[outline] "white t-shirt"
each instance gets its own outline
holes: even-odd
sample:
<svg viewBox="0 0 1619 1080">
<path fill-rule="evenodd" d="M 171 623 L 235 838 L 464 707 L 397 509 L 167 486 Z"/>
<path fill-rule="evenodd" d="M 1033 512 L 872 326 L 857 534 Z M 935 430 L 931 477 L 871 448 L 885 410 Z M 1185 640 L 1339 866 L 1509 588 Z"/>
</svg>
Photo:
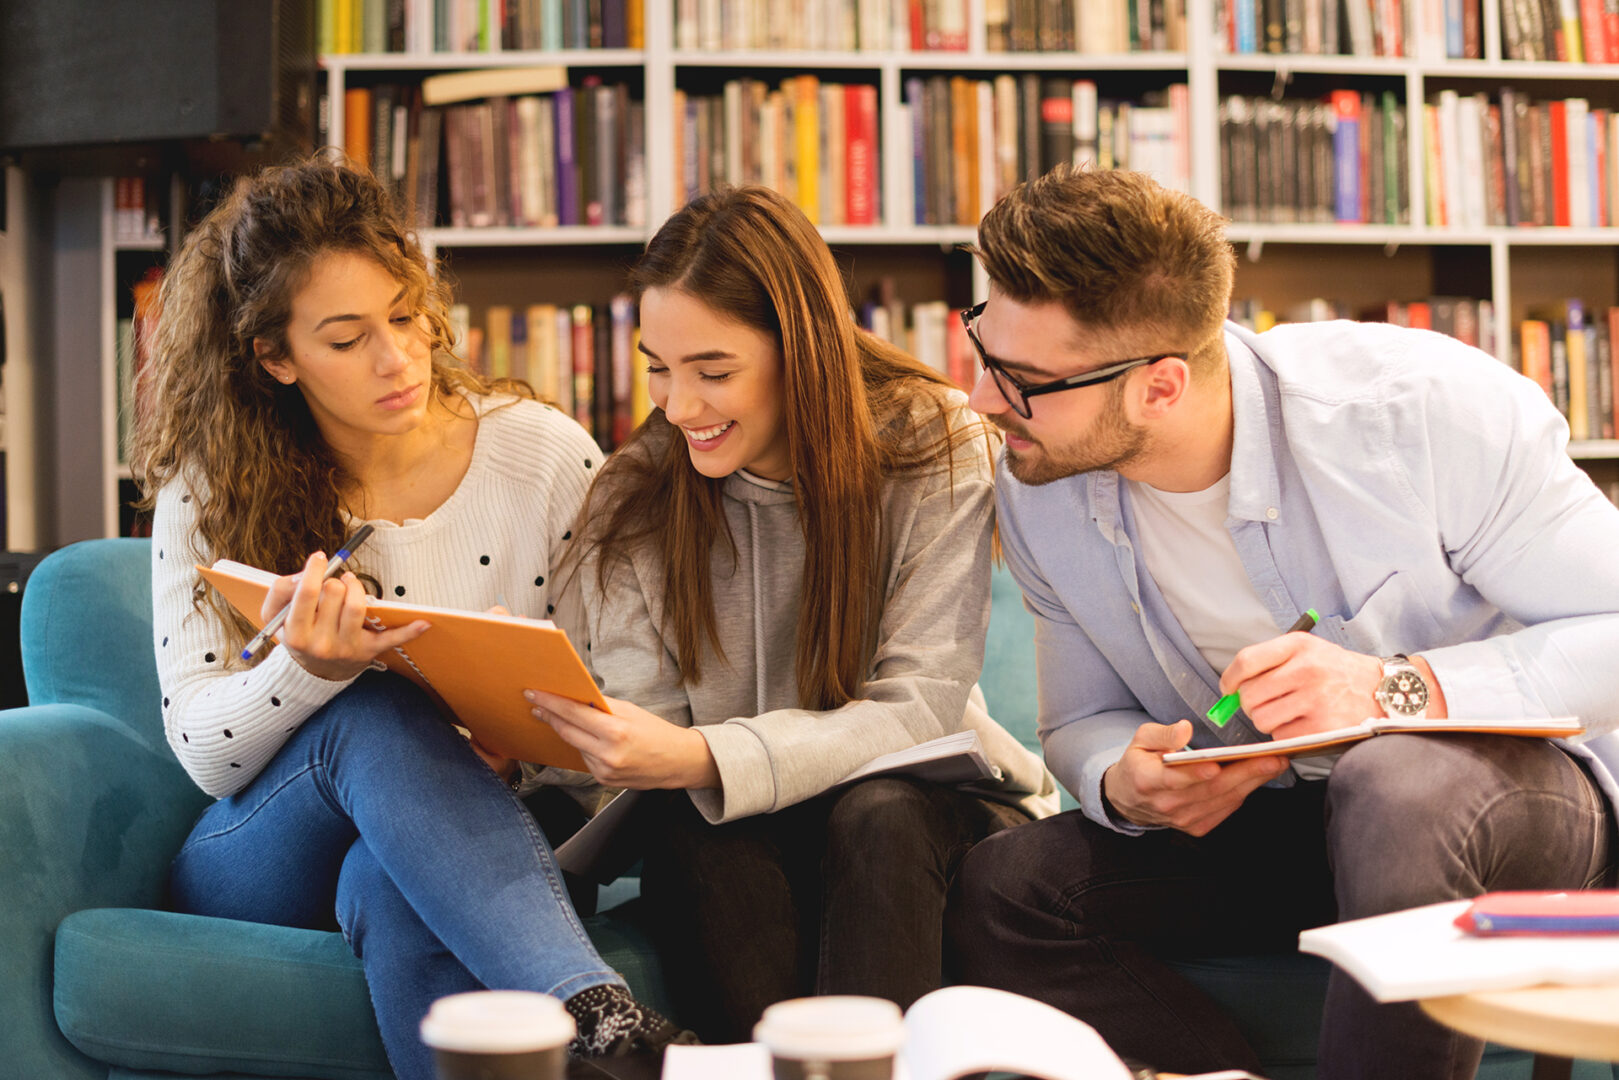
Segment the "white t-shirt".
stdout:
<svg viewBox="0 0 1619 1080">
<path fill-rule="evenodd" d="M 1285 628 L 1278 627 L 1251 583 L 1225 523 L 1228 515 L 1230 474 L 1209 487 L 1197 492 L 1166 492 L 1138 482 L 1125 481 L 1134 514 L 1140 556 L 1170 609 L 1196 648 L 1217 674 L 1223 673 L 1241 648 L 1279 636 Z M 1317 778 L 1328 774 L 1331 758 L 1294 759 L 1294 770 L 1303 778 Z"/>
</svg>

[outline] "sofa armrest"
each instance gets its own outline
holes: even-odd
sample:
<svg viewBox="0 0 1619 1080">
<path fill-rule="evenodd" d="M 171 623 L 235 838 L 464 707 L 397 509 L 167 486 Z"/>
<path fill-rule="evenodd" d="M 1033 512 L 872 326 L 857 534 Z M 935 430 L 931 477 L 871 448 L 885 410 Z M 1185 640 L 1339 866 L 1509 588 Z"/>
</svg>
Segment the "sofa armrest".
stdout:
<svg viewBox="0 0 1619 1080">
<path fill-rule="evenodd" d="M 172 757 L 142 744 L 124 724 L 96 710 L 77 705 L 48 705 L 0 711 L 0 956 L 0 1007 L 9 1017 L 0 1027 L 0 1059 L 22 1076 L 105 1077 L 106 1070 L 74 1051 L 59 1034 L 52 1013 L 52 957 L 55 928 L 68 913 L 88 907 L 155 907 L 163 904 L 169 863 L 207 800 Z"/>
</svg>

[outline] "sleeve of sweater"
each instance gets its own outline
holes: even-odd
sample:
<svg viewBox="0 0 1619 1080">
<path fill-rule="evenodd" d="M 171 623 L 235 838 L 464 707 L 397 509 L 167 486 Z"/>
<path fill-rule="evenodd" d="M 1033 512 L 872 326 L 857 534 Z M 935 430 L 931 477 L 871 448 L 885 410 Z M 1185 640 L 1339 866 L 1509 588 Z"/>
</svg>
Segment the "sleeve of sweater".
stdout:
<svg viewBox="0 0 1619 1080">
<path fill-rule="evenodd" d="M 167 739 L 184 768 L 201 789 L 215 797 L 228 797 L 247 785 L 303 721 L 349 684 L 323 679 L 304 670 L 284 649 L 272 648 L 252 668 L 239 660 L 229 644 L 224 623 L 208 602 L 192 603 L 200 578 L 195 566 L 212 558 L 195 550 L 196 505 L 183 480 L 175 480 L 159 493 L 153 521 L 152 572 L 154 615 L 154 641 Z"/>
<path fill-rule="evenodd" d="M 987 464 L 971 460 L 983 456 L 983 443 L 976 441 L 958 450 L 955 471 L 899 481 L 921 489 L 908 521 L 889 522 L 894 567 L 880 620 L 870 675 L 860 698 L 831 711 L 784 709 L 699 727 L 718 765 L 723 786 L 690 792 L 693 803 L 713 824 L 778 810 L 821 794 L 870 759 L 961 729 L 969 693 L 981 673 L 990 602 L 993 489 Z"/>
</svg>

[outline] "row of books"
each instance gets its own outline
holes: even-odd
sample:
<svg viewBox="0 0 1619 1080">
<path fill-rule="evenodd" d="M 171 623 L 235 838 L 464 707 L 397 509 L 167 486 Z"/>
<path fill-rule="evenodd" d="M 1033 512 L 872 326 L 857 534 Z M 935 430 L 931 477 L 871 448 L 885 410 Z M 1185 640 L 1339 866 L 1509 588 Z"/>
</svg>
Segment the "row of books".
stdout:
<svg viewBox="0 0 1619 1080">
<path fill-rule="evenodd" d="M 114 202 L 113 235 L 115 243 L 142 243 L 161 240 L 163 236 L 162 219 L 159 205 L 160 189 L 142 176 L 122 176 L 114 178 Z"/>
<path fill-rule="evenodd" d="M 970 0 L 675 0 L 675 43 L 682 50 L 966 51 L 970 46 Z M 983 0 L 985 47 L 990 51 L 1074 51 L 1097 54 L 1185 49 L 1185 0 Z"/>
<path fill-rule="evenodd" d="M 345 149 L 352 160 L 369 167 L 389 185 L 420 227 L 446 222 L 453 227 L 592 225 L 646 225 L 645 123 L 643 103 L 630 98 L 627 84 L 606 84 L 590 75 L 579 88 L 565 87 L 553 93 L 495 97 L 467 104 L 427 107 L 413 88 L 388 85 L 350 88 L 345 91 Z"/>
<path fill-rule="evenodd" d="M 1349 55 L 1365 57 L 1414 57 L 1429 61 L 1482 58 L 1479 0 L 1220 0 L 1216 18 L 1222 46 L 1230 53 Z"/>
<path fill-rule="evenodd" d="M 318 49 L 323 54 L 380 53 L 448 53 L 597 48 L 644 48 L 644 0 L 318 0 L 317 19 Z"/>
<path fill-rule="evenodd" d="M 1094 81 L 1043 77 L 1030 73 L 983 80 L 957 76 L 910 77 L 905 81 L 906 121 L 891 130 L 910 133 L 913 174 L 911 214 L 896 218 L 922 224 L 973 224 L 1015 184 L 1066 162 L 1100 168 L 1123 168 L 1152 173 L 1162 184 L 1182 190 L 1190 190 L 1189 110 L 1186 84 L 1174 84 L 1161 91 L 1149 91 L 1137 102 L 1100 99 Z"/>
<path fill-rule="evenodd" d="M 154 266 L 148 268 L 132 288 L 133 300 L 132 316 L 117 319 L 115 329 L 115 360 L 117 460 L 120 464 L 128 464 L 136 418 L 148 407 L 149 382 L 146 378 L 157 327 L 158 295 L 163 280 L 163 268 Z"/>
<path fill-rule="evenodd" d="M 463 360 L 475 370 L 494 378 L 515 378 L 527 382 L 545 400 L 573 416 L 607 452 L 620 445 L 651 410 L 645 365 L 637 353 L 638 333 L 634 303 L 628 295 L 619 294 L 605 304 L 564 304 L 490 305 L 484 313 L 483 325 L 473 325 L 468 305 L 453 304 L 450 314 Z"/>
<path fill-rule="evenodd" d="M 1619 63 L 1619 6 L 1606 0 L 1499 0 L 1501 9 L 1503 54 L 1509 60 L 1600 63 Z"/>
<path fill-rule="evenodd" d="M 1236 222 L 1342 222 L 1388 224 L 1410 223 L 1408 142 L 1405 109 L 1390 90 L 1377 95 L 1340 89 L 1324 101 L 1228 96 L 1220 101 L 1221 177 L 1225 212 Z"/>
<path fill-rule="evenodd" d="M 719 184 L 759 183 L 773 188 L 797 203 L 813 223 L 828 225 L 873 225 L 881 221 L 878 109 L 878 91 L 874 85 L 823 83 L 813 74 L 790 77 L 775 89 L 754 78 L 727 81 L 719 95 L 706 96 L 674 91 L 675 205 L 679 205 Z"/>
<path fill-rule="evenodd" d="M 1582 97 L 1533 103 L 1522 92 L 1504 87 L 1493 102 L 1486 94 L 1460 95 L 1450 90 L 1441 91 L 1425 109 L 1429 225 L 1467 228 L 1485 226 L 1612 226 L 1619 220 L 1619 112 L 1593 107 Z"/>
<path fill-rule="evenodd" d="M 1498 356 L 1492 301 L 1460 296 L 1436 295 L 1416 301 L 1391 301 L 1373 308 L 1357 308 L 1345 302 L 1326 298 L 1313 298 L 1296 303 L 1280 312 L 1267 307 L 1259 298 L 1236 298 L 1232 303 L 1228 318 L 1256 332 L 1264 332 L 1280 322 L 1311 322 L 1338 319 L 1379 322 L 1443 333 L 1493 356 Z"/>
<path fill-rule="evenodd" d="M 1557 310 L 1523 320 L 1516 329 L 1516 363 L 1523 374 L 1539 383 L 1568 421 L 1572 440 L 1615 438 L 1615 393 L 1619 388 L 1619 378 L 1615 378 L 1613 342 L 1619 338 L 1619 307 L 1591 308 L 1579 299 L 1568 299 Z"/>
<path fill-rule="evenodd" d="M 856 310 L 859 324 L 877 336 L 892 343 L 950 379 L 965 391 L 969 392 L 977 376 L 977 359 L 960 317 L 960 309 L 953 308 L 944 301 L 932 301 L 908 304 L 898 298 L 890 282 L 885 281 L 875 291 L 875 295 Z"/>
</svg>

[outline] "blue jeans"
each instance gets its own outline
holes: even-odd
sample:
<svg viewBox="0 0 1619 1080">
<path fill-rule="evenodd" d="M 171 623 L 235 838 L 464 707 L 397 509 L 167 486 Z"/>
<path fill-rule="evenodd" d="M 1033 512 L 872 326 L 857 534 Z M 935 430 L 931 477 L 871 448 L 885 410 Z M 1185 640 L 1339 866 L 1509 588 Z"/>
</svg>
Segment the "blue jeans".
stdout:
<svg viewBox="0 0 1619 1080">
<path fill-rule="evenodd" d="M 526 807 L 440 716 L 426 695 L 395 675 L 368 673 L 309 718 L 246 789 L 207 808 L 171 868 L 172 903 L 182 912 L 279 925 L 326 929 L 336 920 L 364 967 L 384 1045 L 401 1080 L 433 1077 L 431 1055 L 419 1040 L 417 1026 L 434 998 L 481 988 L 533 990 L 564 998 L 596 985 L 624 983 L 598 956 L 572 906 L 549 844 Z"/>
</svg>

